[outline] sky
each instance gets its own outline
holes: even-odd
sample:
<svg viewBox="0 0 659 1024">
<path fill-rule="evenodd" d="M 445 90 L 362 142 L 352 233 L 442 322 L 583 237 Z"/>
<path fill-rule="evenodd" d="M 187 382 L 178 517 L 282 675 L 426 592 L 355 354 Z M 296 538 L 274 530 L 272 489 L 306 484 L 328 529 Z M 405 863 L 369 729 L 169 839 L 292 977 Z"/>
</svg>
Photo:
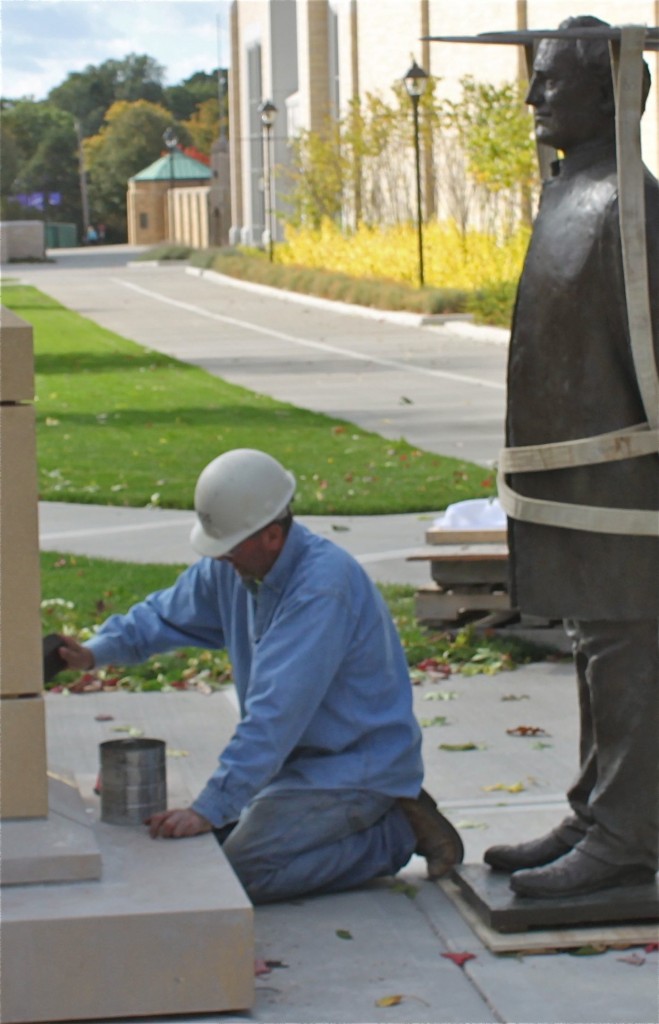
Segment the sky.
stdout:
<svg viewBox="0 0 659 1024">
<path fill-rule="evenodd" d="M 122 59 L 131 53 L 150 55 L 165 68 L 164 85 L 175 85 L 197 71 L 211 72 L 218 66 L 227 66 L 229 61 L 228 1 L 224 0 L 0 0 L 0 24 L 2 63 L 0 94 L 6 98 L 31 97 L 36 100 L 44 99 L 50 90 L 64 81 L 69 73 L 112 59 Z"/>
</svg>

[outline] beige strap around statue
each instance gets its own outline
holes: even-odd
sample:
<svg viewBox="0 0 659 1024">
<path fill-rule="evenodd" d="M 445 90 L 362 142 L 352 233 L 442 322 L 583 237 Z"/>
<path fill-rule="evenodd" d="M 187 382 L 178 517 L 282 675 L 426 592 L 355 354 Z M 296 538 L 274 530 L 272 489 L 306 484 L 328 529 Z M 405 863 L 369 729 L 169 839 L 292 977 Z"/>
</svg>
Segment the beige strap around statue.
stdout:
<svg viewBox="0 0 659 1024">
<path fill-rule="evenodd" d="M 566 442 L 502 449 L 499 462 L 498 493 L 500 503 L 509 517 L 529 522 L 590 532 L 631 535 L 659 535 L 659 511 L 607 508 L 530 498 L 514 491 L 505 481 L 505 473 L 535 472 L 595 464 L 659 453 L 659 380 L 654 354 L 649 297 L 640 119 L 642 87 L 642 58 L 645 29 L 641 26 L 623 26 L 620 42 L 610 45 L 616 101 L 616 127 L 619 209 L 625 288 L 632 355 L 647 422 L 619 431 Z"/>
</svg>

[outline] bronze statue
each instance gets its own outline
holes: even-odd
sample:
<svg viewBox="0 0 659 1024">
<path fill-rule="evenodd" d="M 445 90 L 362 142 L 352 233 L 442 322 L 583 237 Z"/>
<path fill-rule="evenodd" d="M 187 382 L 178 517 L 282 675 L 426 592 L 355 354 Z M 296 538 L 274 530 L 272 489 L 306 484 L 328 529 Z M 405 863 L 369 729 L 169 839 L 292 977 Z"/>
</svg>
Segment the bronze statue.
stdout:
<svg viewBox="0 0 659 1024">
<path fill-rule="evenodd" d="M 658 862 L 659 767 L 657 753 L 659 734 L 659 459 L 656 453 L 656 412 L 645 405 L 630 340 L 619 216 L 613 77 L 606 39 L 543 39 L 537 51 L 527 101 L 534 109 L 537 140 L 563 152 L 554 176 L 545 185 L 517 295 L 508 367 L 507 458 L 502 461 L 507 497 L 513 600 L 524 613 L 564 620 L 573 644 L 580 708 L 580 770 L 568 794 L 572 814 L 547 835 L 519 845 L 491 847 L 483 858 L 493 868 L 511 873 L 510 887 L 520 896 L 546 898 L 570 897 L 654 880 Z M 644 183 L 648 272 L 654 361 L 659 357 L 659 184 L 646 169 Z M 579 17 L 562 22 L 560 29 L 607 25 L 594 17 Z M 650 86 L 649 70 L 643 61 L 643 106 Z"/>
</svg>

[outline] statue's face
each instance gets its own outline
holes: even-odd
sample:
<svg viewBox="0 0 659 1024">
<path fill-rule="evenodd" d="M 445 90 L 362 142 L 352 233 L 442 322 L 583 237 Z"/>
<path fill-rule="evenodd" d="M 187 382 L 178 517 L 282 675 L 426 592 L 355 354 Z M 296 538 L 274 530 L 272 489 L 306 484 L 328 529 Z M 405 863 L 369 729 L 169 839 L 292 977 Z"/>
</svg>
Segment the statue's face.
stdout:
<svg viewBox="0 0 659 1024">
<path fill-rule="evenodd" d="M 567 152 L 583 143 L 611 135 L 614 129 L 614 112 L 600 80 L 594 73 L 579 64 L 573 46 L 560 41 L 546 40 L 540 44 L 533 67 L 533 73 L 526 101 L 535 108 L 534 114 L 536 135 L 539 142 Z"/>
</svg>

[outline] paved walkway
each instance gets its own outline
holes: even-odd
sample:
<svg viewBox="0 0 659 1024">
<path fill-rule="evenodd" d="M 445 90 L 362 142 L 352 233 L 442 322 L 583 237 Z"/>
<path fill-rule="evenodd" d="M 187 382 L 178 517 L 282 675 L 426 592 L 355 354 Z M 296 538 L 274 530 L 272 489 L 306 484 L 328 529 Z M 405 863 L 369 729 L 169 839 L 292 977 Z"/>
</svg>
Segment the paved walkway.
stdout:
<svg viewBox="0 0 659 1024">
<path fill-rule="evenodd" d="M 472 329 L 418 327 L 321 309 L 186 275 L 178 268 L 125 268 L 125 247 L 56 254 L 59 263 L 37 268 L 11 268 L 11 272 L 123 335 L 185 358 L 246 386 L 351 418 L 382 433 L 401 434 L 430 449 L 486 462 L 495 457 L 501 430 L 505 345 Z M 495 956 L 476 935 L 443 889 L 423 879 L 423 863 L 415 857 L 401 877 L 416 888 L 415 898 L 383 882 L 348 894 L 261 908 L 256 911 L 257 956 L 286 964 L 257 979 L 257 998 L 252 1013 L 188 1017 L 199 1024 L 246 1021 L 274 1024 L 449 1022 L 657 1024 L 657 952 L 643 953 L 638 967 L 628 961 L 630 951 L 612 950 L 593 956 L 554 955 L 514 957 Z M 493 676 L 456 677 L 415 687 L 416 710 L 421 721 L 446 716 L 447 723 L 424 726 L 426 785 L 461 829 L 468 862 L 478 862 L 486 845 L 539 834 L 560 817 L 576 757 L 576 698 L 570 665 L 551 662 Z M 230 691 L 208 697 L 192 694 L 48 696 L 49 764 L 87 779 L 96 771 L 97 749 L 110 727 L 94 720 L 101 711 L 166 738 L 170 747 L 189 750 L 191 756 L 176 763 L 176 785 L 194 794 L 202 785 L 217 758 L 217 723 L 236 715 Z M 40 509 L 43 548 L 149 561 L 188 561 L 189 513 L 48 504 Z M 405 551 L 421 544 L 426 521 L 418 517 L 377 517 L 377 521 L 340 518 L 312 523 L 359 556 L 376 578 L 408 574 Z M 509 735 L 506 730 L 522 724 L 539 726 L 549 733 L 543 745 Z M 440 743 L 475 743 L 473 751 L 452 753 L 440 749 Z M 475 956 L 460 968 L 442 954 L 467 951 Z M 400 1004 L 378 1010 L 375 1001 L 389 995 L 402 995 Z M 520 783 L 525 787 L 514 795 L 485 787 Z"/>
</svg>

